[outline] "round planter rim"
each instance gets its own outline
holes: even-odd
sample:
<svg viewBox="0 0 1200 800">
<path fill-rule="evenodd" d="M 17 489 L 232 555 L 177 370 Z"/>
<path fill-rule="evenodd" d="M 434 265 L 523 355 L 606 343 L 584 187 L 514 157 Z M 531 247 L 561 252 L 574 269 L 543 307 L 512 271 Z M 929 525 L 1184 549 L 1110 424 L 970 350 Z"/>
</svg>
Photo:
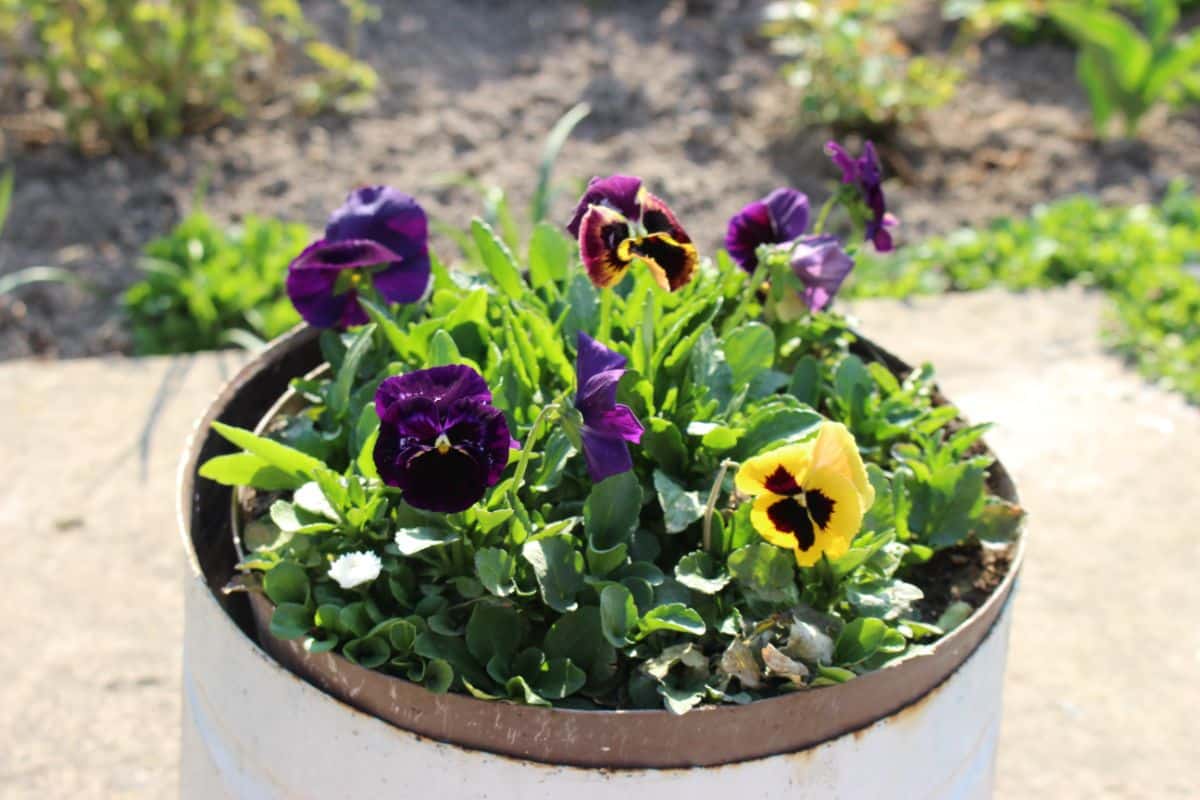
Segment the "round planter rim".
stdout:
<svg viewBox="0 0 1200 800">
<path fill-rule="evenodd" d="M 953 675 L 991 633 L 999 616 L 1006 612 L 1024 558 L 1025 531 L 1011 548 L 1008 571 L 989 596 L 966 620 L 921 653 L 842 684 L 798 691 L 739 705 L 701 706 L 681 716 L 662 710 L 586 710 L 537 707 L 477 699 L 465 694 L 434 694 L 418 684 L 362 668 L 333 653 L 308 654 L 297 641 L 278 640 L 265 632 L 263 608 L 269 617 L 269 601 L 259 595 L 250 596 L 251 613 L 239 625 L 230 606 L 239 600 L 222 596 L 222 576 L 212 574 L 213 550 L 202 555 L 193 532 L 194 519 L 202 510 L 197 492 L 205 488 L 196 479 L 203 449 L 223 441 L 210 429 L 255 381 L 298 352 L 315 349 L 316 331 L 301 326 L 277 339 L 248 362 L 224 386 L 194 426 L 179 465 L 177 519 L 192 578 L 206 584 L 217 611 L 244 633 L 253 647 L 339 702 L 407 731 L 471 749 L 550 764 L 624 769 L 717 766 L 797 751 L 864 728 L 921 701 Z M 293 374 L 275 376 L 284 388 L 259 402 L 259 416 L 241 427 L 255 428 L 270 410 L 278 408 Z M 1016 489 L 998 458 L 992 468 L 991 488 L 1015 503 Z M 879 346 L 860 336 L 874 354 L 902 367 L 909 366 Z M 208 544 L 233 551 L 232 535 Z M 209 493 L 234 493 L 231 489 L 207 482 Z M 220 504 L 231 527 L 228 499 Z"/>
</svg>

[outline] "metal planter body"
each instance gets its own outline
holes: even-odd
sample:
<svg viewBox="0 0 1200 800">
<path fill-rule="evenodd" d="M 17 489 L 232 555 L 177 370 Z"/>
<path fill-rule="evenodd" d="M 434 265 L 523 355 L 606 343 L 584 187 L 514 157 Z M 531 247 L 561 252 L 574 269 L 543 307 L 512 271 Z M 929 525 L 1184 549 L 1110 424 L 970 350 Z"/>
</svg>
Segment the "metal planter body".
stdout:
<svg viewBox="0 0 1200 800">
<path fill-rule="evenodd" d="M 264 639 L 269 655 L 255 640 L 253 618 L 244 597 L 227 598 L 214 591 L 227 580 L 235 560 L 230 529 L 229 489 L 194 479 L 197 464 L 230 448 L 208 431 L 214 419 L 253 428 L 286 387 L 287 380 L 308 370 L 319 360 L 311 331 L 300 331 L 278 342 L 231 381 L 198 425 L 180 471 L 180 523 L 191 567 L 186 589 L 182 795 L 186 798 L 322 798 L 414 795 L 436 798 L 657 798 L 674 791 L 690 797 L 989 798 L 1001 708 L 1001 691 L 1019 550 L 1006 579 L 985 605 L 930 652 L 841 685 L 735 706 L 701 709 L 678 718 L 664 711 L 594 712 L 540 709 L 439 694 L 357 667 L 336 655 L 310 656 L 293 644 Z M 992 488 L 1014 500 L 1016 492 L 998 464 Z"/>
</svg>

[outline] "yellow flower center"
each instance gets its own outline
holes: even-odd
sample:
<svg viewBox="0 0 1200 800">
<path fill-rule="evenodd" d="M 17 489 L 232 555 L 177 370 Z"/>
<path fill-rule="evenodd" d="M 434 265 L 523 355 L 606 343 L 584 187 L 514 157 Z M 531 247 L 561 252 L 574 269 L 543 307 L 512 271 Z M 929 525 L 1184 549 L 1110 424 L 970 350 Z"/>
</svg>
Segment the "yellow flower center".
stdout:
<svg viewBox="0 0 1200 800">
<path fill-rule="evenodd" d="M 439 454 L 444 455 L 451 451 L 452 445 L 449 439 L 445 433 L 441 433 L 435 441 L 435 446 Z"/>
</svg>

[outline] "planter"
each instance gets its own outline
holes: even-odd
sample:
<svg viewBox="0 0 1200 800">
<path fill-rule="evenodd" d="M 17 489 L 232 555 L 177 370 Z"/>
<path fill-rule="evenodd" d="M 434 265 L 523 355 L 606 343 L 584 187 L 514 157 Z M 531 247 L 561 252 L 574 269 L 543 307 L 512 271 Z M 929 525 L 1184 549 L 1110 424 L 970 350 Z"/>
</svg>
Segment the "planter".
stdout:
<svg viewBox="0 0 1200 800">
<path fill-rule="evenodd" d="M 414 684 L 361 668 L 334 654 L 310 655 L 297 643 L 278 640 L 262 632 L 270 610 L 264 597 L 220 593 L 235 565 L 229 488 L 195 479 L 197 464 L 233 448 L 209 430 L 214 419 L 253 429 L 275 404 L 291 379 L 321 362 L 314 332 L 303 328 L 276 342 L 232 379 L 197 426 L 180 470 L 180 523 L 191 568 L 186 590 L 182 791 L 184 797 L 335 797 L 410 790 L 414 784 L 431 797 L 544 797 L 564 789 L 580 800 L 596 797 L 659 798 L 665 790 L 712 798 L 735 792 L 752 797 L 898 797 L 973 798 L 990 796 L 1012 596 L 1022 556 L 1019 541 L 1005 579 L 969 619 L 924 653 L 845 683 L 736 706 L 704 707 L 678 717 L 665 711 L 604 712 L 546 709 L 477 700 L 463 695 L 435 695 Z M 1015 490 L 999 462 L 991 469 L 991 489 L 1015 502 Z M 897 370 L 903 363 L 867 343 L 870 353 Z"/>
</svg>

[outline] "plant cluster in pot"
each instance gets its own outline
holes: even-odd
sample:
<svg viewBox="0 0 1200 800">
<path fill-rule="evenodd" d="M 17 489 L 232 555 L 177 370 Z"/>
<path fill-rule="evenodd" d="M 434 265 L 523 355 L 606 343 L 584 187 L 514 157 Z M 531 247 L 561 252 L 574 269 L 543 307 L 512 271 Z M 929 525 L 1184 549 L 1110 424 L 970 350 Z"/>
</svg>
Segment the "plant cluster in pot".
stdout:
<svg viewBox="0 0 1200 800">
<path fill-rule="evenodd" d="M 1010 480 L 981 441 L 986 426 L 967 426 L 936 389 L 930 367 L 909 368 L 827 309 L 860 247 L 892 248 L 877 162 L 869 146 L 858 159 L 829 145 L 844 180 L 813 220 L 805 194 L 786 187 L 746 206 L 729 221 L 725 250 L 703 260 L 675 214 L 636 177 L 617 175 L 590 182 L 565 231 L 538 221 L 521 262 L 518 241 L 477 219 L 461 240 L 465 264 L 448 270 L 428 251 L 426 214 L 414 199 L 386 186 L 357 189 L 289 268 L 288 294 L 309 325 L 275 343 L 232 382 L 202 420 L 182 469 L 182 523 L 197 575 L 188 590 L 184 796 L 339 796 L 411 786 L 445 797 L 650 796 L 671 788 L 714 797 L 735 790 L 757 797 L 793 796 L 800 788 L 833 797 L 983 797 L 990 791 L 1011 592 L 1019 563 L 1021 515 Z M 824 230 L 830 211 L 841 207 L 853 231 L 845 241 Z"/>
</svg>

